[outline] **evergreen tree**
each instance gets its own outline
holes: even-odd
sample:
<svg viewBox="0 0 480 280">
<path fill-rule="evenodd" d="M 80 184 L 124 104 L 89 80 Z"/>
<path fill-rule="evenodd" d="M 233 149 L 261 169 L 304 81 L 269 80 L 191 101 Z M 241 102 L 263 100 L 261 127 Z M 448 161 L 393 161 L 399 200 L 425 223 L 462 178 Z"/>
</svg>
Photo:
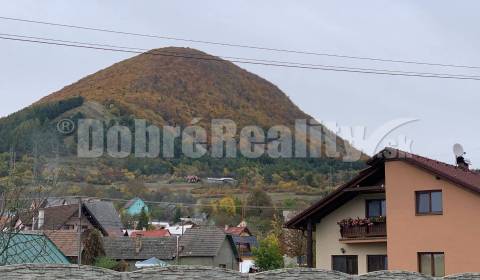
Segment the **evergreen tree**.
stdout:
<svg viewBox="0 0 480 280">
<path fill-rule="evenodd" d="M 85 234 L 84 245 L 84 249 L 82 255 L 82 264 L 92 265 L 95 263 L 96 259 L 100 257 L 105 256 L 105 252 L 102 239 L 102 236 L 99 230 L 95 229 L 91 229 L 84 233 Z"/>
<path fill-rule="evenodd" d="M 149 225 L 149 217 L 147 212 L 145 209 L 145 207 L 143 207 L 139 216 L 139 219 L 136 230 L 148 229 Z"/>
</svg>

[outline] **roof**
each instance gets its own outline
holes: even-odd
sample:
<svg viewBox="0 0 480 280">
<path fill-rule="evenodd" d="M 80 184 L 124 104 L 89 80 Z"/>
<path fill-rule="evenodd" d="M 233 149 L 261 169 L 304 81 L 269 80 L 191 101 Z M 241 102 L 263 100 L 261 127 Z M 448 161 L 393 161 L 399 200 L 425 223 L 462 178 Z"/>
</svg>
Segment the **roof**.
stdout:
<svg viewBox="0 0 480 280">
<path fill-rule="evenodd" d="M 61 228 L 71 217 L 78 215 L 78 204 L 72 204 L 70 205 L 66 205 L 43 208 L 44 214 L 44 220 L 43 225 L 40 229 L 51 230 L 57 230 Z"/>
<path fill-rule="evenodd" d="M 133 231 L 130 233 L 130 237 L 142 236 L 143 237 L 166 237 L 171 236 L 171 235 L 168 229 L 159 229 L 157 230 L 153 230 L 143 231 L 139 230 Z"/>
<path fill-rule="evenodd" d="M 194 228 L 193 227 L 192 223 L 187 225 L 176 225 L 167 227 L 167 228 L 172 235 L 182 235 L 182 230 L 184 234 L 188 229 Z"/>
<path fill-rule="evenodd" d="M 115 236 L 119 236 L 123 235 L 122 229 L 124 227 L 121 221 L 118 213 L 111 201 L 100 201 L 90 201 L 84 202 L 85 209 L 95 221 L 101 229 L 104 235 Z"/>
<path fill-rule="evenodd" d="M 165 262 L 158 259 L 154 257 L 144 261 L 139 261 L 135 263 L 135 267 L 137 268 L 152 267 L 156 266 L 161 267 L 165 267 L 169 265 Z"/>
<path fill-rule="evenodd" d="M 49 238 L 40 233 L 34 233 L 21 232 L 17 233 L 12 233 L 8 234 L 6 233 L 0 234 L 0 244 L 4 247 L 8 243 L 8 247 L 0 254 L 0 265 L 22 264 L 29 263 L 54 264 L 69 264 L 68 260 Z"/>
<path fill-rule="evenodd" d="M 233 235 L 240 235 L 245 232 L 251 235 L 250 231 L 249 230 L 247 227 L 229 227 L 225 229 L 225 233 Z"/>
<path fill-rule="evenodd" d="M 390 161 L 402 161 L 413 165 L 435 175 L 456 185 L 470 190 L 480 194 L 480 173 L 469 170 L 465 170 L 456 166 L 392 148 L 386 148 L 367 161 L 369 167 L 363 170 L 354 178 L 309 207 L 285 223 L 285 227 L 290 228 L 300 228 L 304 229 L 309 220 L 315 222 L 334 210 L 347 201 L 355 197 L 357 193 L 362 191 L 369 192 L 381 192 L 382 189 L 367 187 L 369 185 L 364 182 L 371 182 L 377 180 L 382 176 L 384 181 L 384 174 L 385 162 Z"/>
<path fill-rule="evenodd" d="M 61 198 L 63 197 L 49 197 L 44 200 L 42 204 L 42 208 L 52 207 L 65 205 L 76 204 L 78 205 L 78 200 L 77 198 L 69 197 Z"/>
<path fill-rule="evenodd" d="M 71 230 L 62 230 L 54 231 L 48 230 L 50 231 L 44 231 L 48 237 L 58 248 L 65 256 L 70 257 L 78 257 L 78 232 Z"/>
<path fill-rule="evenodd" d="M 175 258 L 176 254 L 176 248 L 177 242 L 176 237 L 148 238 L 113 237 L 103 237 L 103 240 L 105 252 L 108 257 L 119 260 L 146 260 L 155 257 L 161 260 L 171 260 Z"/>
<path fill-rule="evenodd" d="M 372 165 L 378 164 L 382 162 L 396 160 L 400 160 L 412 164 L 451 182 L 458 185 L 479 193 L 480 193 L 480 173 L 475 171 L 463 169 L 454 165 L 449 164 L 414 154 L 391 148 L 386 148 L 368 161 L 367 164 Z"/>
<path fill-rule="evenodd" d="M 141 200 L 140 198 L 136 197 L 134 198 L 129 200 L 123 207 L 125 209 L 127 209 L 131 207 L 137 200 Z"/>
<path fill-rule="evenodd" d="M 182 257 L 190 256 L 203 257 L 212 257 L 217 256 L 226 238 L 230 244 L 235 255 L 238 257 L 238 253 L 234 242 L 232 237 L 228 235 L 221 229 L 217 227 L 209 226 L 201 226 L 199 227 L 195 227 L 188 229 L 185 233 L 180 239 L 180 245 L 182 248 L 180 255 Z"/>
</svg>

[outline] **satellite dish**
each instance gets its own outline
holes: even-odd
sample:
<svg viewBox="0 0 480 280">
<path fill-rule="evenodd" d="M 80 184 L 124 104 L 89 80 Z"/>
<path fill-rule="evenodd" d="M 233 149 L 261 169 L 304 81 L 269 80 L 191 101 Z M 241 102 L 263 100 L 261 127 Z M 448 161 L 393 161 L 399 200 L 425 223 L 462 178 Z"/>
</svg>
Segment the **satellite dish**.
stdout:
<svg viewBox="0 0 480 280">
<path fill-rule="evenodd" d="M 458 144 L 454 144 L 453 149 L 453 151 L 455 155 L 457 158 L 463 156 L 465 153 L 463 148 L 462 145 L 457 143 Z"/>
</svg>

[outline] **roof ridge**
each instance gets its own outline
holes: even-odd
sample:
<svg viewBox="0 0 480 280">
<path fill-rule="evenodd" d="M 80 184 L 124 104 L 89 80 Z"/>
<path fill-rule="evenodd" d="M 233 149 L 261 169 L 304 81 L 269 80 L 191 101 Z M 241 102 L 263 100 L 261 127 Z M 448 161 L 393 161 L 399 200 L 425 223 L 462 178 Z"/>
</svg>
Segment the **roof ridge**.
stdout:
<svg viewBox="0 0 480 280">
<path fill-rule="evenodd" d="M 467 173 L 471 173 L 475 175 L 480 175 L 479 173 L 474 171 L 475 170 L 459 168 L 457 165 L 456 165 L 448 163 L 438 160 L 434 159 L 424 156 L 410 152 L 407 152 L 396 148 L 392 148 L 388 147 L 383 150 L 392 149 L 394 150 L 398 153 L 403 153 L 407 155 L 410 155 L 410 157 L 415 157 L 419 158 L 439 164 L 445 165 L 445 166 L 457 169 L 460 171 L 463 171 Z M 408 157 L 409 156 L 405 157 L 408 158 Z"/>
</svg>

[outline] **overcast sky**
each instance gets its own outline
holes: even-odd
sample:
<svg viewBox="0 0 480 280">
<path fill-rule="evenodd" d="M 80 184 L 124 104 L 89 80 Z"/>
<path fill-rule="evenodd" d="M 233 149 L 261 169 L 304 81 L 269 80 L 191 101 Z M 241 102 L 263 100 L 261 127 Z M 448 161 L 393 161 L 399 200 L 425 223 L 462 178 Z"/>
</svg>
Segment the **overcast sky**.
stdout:
<svg viewBox="0 0 480 280">
<path fill-rule="evenodd" d="M 480 66 L 480 19 L 478 15 L 480 4 L 477 0 L 458 3 L 436 0 L 424 1 L 278 1 L 148 1 L 17 1 L 3 1 L 0 16 L 21 18 L 194 39 L 358 56 Z M 395 139 L 401 134 L 413 141 L 413 152 L 452 163 L 452 145 L 457 142 L 462 143 L 475 166 L 480 168 L 480 131 L 479 127 L 480 81 L 417 78 L 384 76 L 246 65 L 239 65 L 279 86 L 302 110 L 320 120 L 335 122 L 345 126 L 366 126 L 368 135 L 387 122 L 400 118 L 413 118 L 419 121 L 404 126 L 388 137 Z M 41 45 L 0 40 L 0 90 L 1 94 L 0 115 L 4 116 L 27 106 L 46 95 L 114 63 L 132 56 L 128 54 Z M 188 46 L 221 56 L 235 56 L 266 59 L 414 71 L 480 75 L 480 70 L 456 68 L 430 67 L 291 54 L 133 37 L 0 20 L 0 32 L 4 33 L 82 41 L 150 49 L 168 46 Z"/>
</svg>

